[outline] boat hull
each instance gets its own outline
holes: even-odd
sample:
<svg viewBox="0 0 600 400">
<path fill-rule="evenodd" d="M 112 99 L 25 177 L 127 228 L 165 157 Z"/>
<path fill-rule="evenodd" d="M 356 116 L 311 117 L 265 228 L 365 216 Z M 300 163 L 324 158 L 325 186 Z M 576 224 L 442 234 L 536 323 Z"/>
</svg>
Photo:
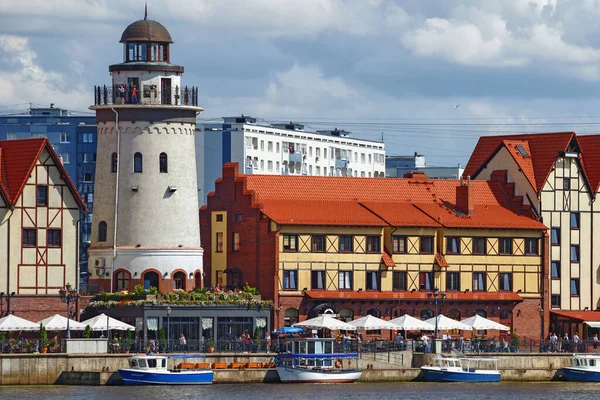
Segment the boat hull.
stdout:
<svg viewBox="0 0 600 400">
<path fill-rule="evenodd" d="M 143 371 L 135 369 L 119 369 L 119 372 L 123 380 L 125 385 L 189 385 L 212 384 L 213 380 L 213 371 L 209 370 L 185 371 Z"/>
<path fill-rule="evenodd" d="M 562 367 L 562 373 L 565 380 L 569 381 L 592 382 L 600 382 L 600 370 L 595 369 L 595 370 L 579 368 L 575 367 Z"/>
<path fill-rule="evenodd" d="M 430 382 L 499 382 L 501 377 L 499 372 L 490 370 L 464 371 L 442 369 L 434 367 L 421 367 L 424 379 Z"/>
<path fill-rule="evenodd" d="M 350 383 L 354 382 L 360 378 L 363 372 L 359 370 L 326 371 L 320 370 L 313 370 L 302 368 L 283 367 L 281 366 L 276 368 L 282 383 Z"/>
</svg>

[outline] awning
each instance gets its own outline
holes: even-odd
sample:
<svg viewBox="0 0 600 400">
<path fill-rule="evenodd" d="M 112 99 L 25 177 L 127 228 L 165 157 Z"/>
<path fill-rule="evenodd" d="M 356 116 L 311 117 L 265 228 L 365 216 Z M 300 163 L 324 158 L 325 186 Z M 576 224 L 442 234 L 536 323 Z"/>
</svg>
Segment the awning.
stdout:
<svg viewBox="0 0 600 400">
<path fill-rule="evenodd" d="M 435 260 L 438 265 L 438 266 L 443 267 L 445 268 L 449 266 L 449 265 L 444 256 L 440 253 L 436 253 L 435 258 Z"/>
<path fill-rule="evenodd" d="M 556 316 L 573 320 L 577 322 L 582 322 L 593 328 L 600 328 L 600 311 L 552 311 L 552 314 L 556 315 Z"/>
<path fill-rule="evenodd" d="M 309 290 L 304 292 L 306 296 L 313 299 L 330 300 L 342 299 L 347 300 L 421 300 L 428 301 L 427 291 L 416 291 L 412 292 L 404 291 L 382 292 L 376 291 L 336 291 L 314 290 Z M 512 292 L 446 292 L 446 301 L 507 301 L 520 302 L 524 300 L 519 294 Z"/>
</svg>

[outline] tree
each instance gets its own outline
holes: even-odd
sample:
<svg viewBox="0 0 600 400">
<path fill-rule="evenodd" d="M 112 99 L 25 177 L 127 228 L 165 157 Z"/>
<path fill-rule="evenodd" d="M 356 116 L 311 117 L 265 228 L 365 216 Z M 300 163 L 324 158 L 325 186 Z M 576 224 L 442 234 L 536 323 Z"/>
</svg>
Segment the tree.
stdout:
<svg viewBox="0 0 600 400">
<path fill-rule="evenodd" d="M 45 328 L 45 326 L 44 328 L 40 322 L 39 334 L 40 342 L 40 349 L 47 347 L 48 340 L 47 336 L 47 332 Z"/>
<path fill-rule="evenodd" d="M 86 326 L 83 332 L 83 338 L 90 338 L 91 334 L 91 329 L 90 325 L 86 325 Z"/>
<path fill-rule="evenodd" d="M 160 347 L 163 352 L 166 352 L 167 348 L 167 344 L 166 335 L 165 329 L 162 327 L 158 329 L 158 336 L 160 343 Z"/>
<path fill-rule="evenodd" d="M 131 330 L 128 329 L 126 332 L 125 336 L 124 345 L 124 350 L 127 352 L 131 350 L 132 344 L 132 335 Z"/>
</svg>

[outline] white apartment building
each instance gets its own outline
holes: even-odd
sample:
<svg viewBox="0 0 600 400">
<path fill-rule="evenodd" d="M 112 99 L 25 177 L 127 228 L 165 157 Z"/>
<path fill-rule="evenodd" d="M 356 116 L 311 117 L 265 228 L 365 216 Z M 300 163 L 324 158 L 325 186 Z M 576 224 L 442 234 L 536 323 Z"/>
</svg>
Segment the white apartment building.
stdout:
<svg viewBox="0 0 600 400">
<path fill-rule="evenodd" d="M 350 132 L 337 129 L 326 131 L 306 131 L 304 125 L 292 122 L 285 124 L 269 124 L 244 115 L 238 117 L 224 117 L 223 122 L 199 124 L 196 129 L 196 146 L 198 187 L 203 200 L 214 188 L 215 180 L 221 176 L 222 165 L 227 162 L 239 162 L 241 174 L 307 175 L 314 176 L 385 177 L 385 143 L 350 137 Z"/>
</svg>

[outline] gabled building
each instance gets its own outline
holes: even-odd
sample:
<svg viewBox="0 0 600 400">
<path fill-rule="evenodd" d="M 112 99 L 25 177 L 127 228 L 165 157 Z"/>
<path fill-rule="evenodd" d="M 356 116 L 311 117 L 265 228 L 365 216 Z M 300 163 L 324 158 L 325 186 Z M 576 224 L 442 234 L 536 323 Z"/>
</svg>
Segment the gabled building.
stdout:
<svg viewBox="0 0 600 400">
<path fill-rule="evenodd" d="M 600 284 L 598 278 L 600 259 L 600 209 L 595 202 L 600 182 L 600 161 L 597 157 L 600 149 L 600 135 L 577 135 L 573 132 L 514 135 L 481 137 L 465 169 L 464 176 L 469 176 L 473 179 L 493 180 L 505 186 L 531 208 L 535 216 L 550 229 L 551 254 L 545 267 L 549 272 L 549 293 L 552 320 L 551 331 L 574 333 L 578 331 L 580 335 L 588 331 L 586 322 L 600 322 L 600 312 L 587 312 L 584 319 L 578 311 L 600 311 Z"/>
<path fill-rule="evenodd" d="M 407 314 L 425 319 L 433 316 L 433 307 L 428 300 L 428 293 L 436 287 L 448 293 L 442 313 L 457 319 L 479 314 L 511 326 L 517 335 L 539 339 L 541 323 L 538 309 L 545 307 L 545 259 L 548 255 L 546 227 L 533 217 L 530 210 L 497 181 L 430 180 L 423 174 L 413 174 L 404 179 L 250 175 L 240 175 L 237 163 L 227 163 L 223 168 L 223 177 L 216 181 L 216 188 L 200 211 L 201 238 L 204 246 L 205 286 L 241 286 L 246 283 L 259 289 L 264 299 L 274 299 L 276 328 L 331 310 L 345 320 L 369 314 L 388 319 Z"/>
<path fill-rule="evenodd" d="M 20 316 L 36 321 L 58 312 L 64 313 L 64 306 L 59 299 L 58 291 L 68 283 L 78 283 L 78 225 L 80 221 L 80 211 L 86 211 L 85 204 L 77 191 L 60 159 L 47 139 L 0 140 L 0 290 L 4 298 L 2 313 L 15 312 Z"/>
</svg>

